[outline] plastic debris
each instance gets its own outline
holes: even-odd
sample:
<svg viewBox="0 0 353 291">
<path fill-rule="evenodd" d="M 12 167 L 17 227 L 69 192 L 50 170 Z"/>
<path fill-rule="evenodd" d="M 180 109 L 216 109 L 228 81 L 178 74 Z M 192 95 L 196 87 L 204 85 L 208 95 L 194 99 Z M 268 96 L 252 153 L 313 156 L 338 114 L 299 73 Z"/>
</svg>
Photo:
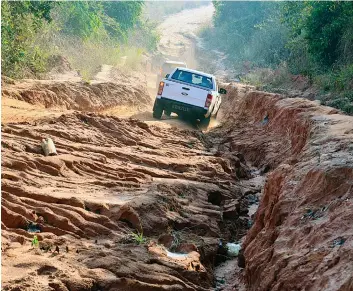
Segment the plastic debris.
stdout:
<svg viewBox="0 0 353 291">
<path fill-rule="evenodd" d="M 269 117 L 268 114 L 266 114 L 262 122 L 261 123 L 262 125 L 266 125 L 269 121 Z"/>
<path fill-rule="evenodd" d="M 251 219 L 249 219 L 247 223 L 247 227 L 250 229 L 252 227 L 253 223 Z"/>
<path fill-rule="evenodd" d="M 342 237 L 340 237 L 336 238 L 333 242 L 333 247 L 338 246 L 340 246 L 344 244 L 346 239 Z"/>
<path fill-rule="evenodd" d="M 314 210 L 310 209 L 306 209 L 306 211 L 302 217 L 300 218 L 303 219 L 308 218 L 314 220 L 316 220 L 322 217 L 324 215 L 323 211 L 324 212 L 329 208 L 327 207 L 321 207 L 320 209 L 316 209 Z"/>
<path fill-rule="evenodd" d="M 57 153 L 53 140 L 51 138 L 47 138 L 42 140 L 42 144 L 41 145 L 45 156 L 50 156 L 57 155 Z"/>
<path fill-rule="evenodd" d="M 167 251 L 167 256 L 174 259 L 186 259 L 188 256 L 188 254 L 176 253 L 174 253 Z"/>
<path fill-rule="evenodd" d="M 39 242 L 37 237 L 35 234 L 31 243 L 32 246 L 37 247 L 39 246 Z"/>
<path fill-rule="evenodd" d="M 228 249 L 227 253 L 229 257 L 230 256 L 234 257 L 238 256 L 239 252 L 241 248 L 241 244 L 233 243 L 227 243 L 226 245 Z"/>
<path fill-rule="evenodd" d="M 216 282 L 222 285 L 226 284 L 225 283 L 225 279 L 223 277 L 221 278 L 216 278 Z"/>
</svg>

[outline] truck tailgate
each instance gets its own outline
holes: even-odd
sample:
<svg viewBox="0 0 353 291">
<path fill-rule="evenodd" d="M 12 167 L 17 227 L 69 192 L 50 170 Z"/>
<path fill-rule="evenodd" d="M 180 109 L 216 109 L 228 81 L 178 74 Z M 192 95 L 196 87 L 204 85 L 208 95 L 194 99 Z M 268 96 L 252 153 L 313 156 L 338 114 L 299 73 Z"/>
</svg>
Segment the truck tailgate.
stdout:
<svg viewBox="0 0 353 291">
<path fill-rule="evenodd" d="M 208 92 L 208 89 L 204 89 L 193 86 L 186 84 L 167 80 L 162 93 L 162 97 L 196 106 L 200 107 L 204 107 Z"/>
</svg>

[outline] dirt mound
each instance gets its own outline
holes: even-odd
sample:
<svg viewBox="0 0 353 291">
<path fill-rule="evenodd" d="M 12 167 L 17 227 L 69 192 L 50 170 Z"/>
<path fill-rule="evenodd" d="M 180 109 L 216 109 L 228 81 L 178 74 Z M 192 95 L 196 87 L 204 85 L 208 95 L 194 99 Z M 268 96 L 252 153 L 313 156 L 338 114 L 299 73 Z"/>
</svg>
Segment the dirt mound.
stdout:
<svg viewBox="0 0 353 291">
<path fill-rule="evenodd" d="M 39 121 L 35 124 L 11 124 L 2 127 L 2 262 L 3 266 L 2 283 L 4 290 L 15 290 L 21 286 L 21 290 L 45 290 L 50 286 L 56 290 L 115 290 L 122 287 L 131 290 L 209 290 L 213 284 L 212 270 L 218 247 L 220 236 L 226 240 L 238 239 L 244 235 L 248 227 L 247 198 L 249 194 L 259 192 L 261 186 L 239 180 L 251 178 L 250 170 L 235 153 L 230 157 L 218 153 L 211 145 L 211 141 L 200 132 L 156 127 L 134 120 L 126 120 L 92 114 L 74 113 L 44 121 Z M 48 136 L 53 139 L 57 148 L 58 156 L 44 157 L 40 147 L 41 139 Z M 32 248 L 30 242 L 35 234 L 39 239 L 39 248 Z M 173 251 L 186 253 L 182 257 L 174 256 Z M 144 235 L 138 236 L 137 231 Z"/>
<path fill-rule="evenodd" d="M 246 236 L 244 251 L 246 264 L 245 273 L 245 280 L 250 290 L 353 290 L 352 241 L 353 236 L 351 224 L 353 209 L 353 157 L 352 153 L 353 129 L 353 117 L 336 114 L 338 110 L 321 106 L 314 102 L 298 98 L 284 99 L 279 95 L 260 92 L 232 84 L 228 86 L 229 95 L 224 105 L 224 115 L 227 121 L 224 127 L 217 130 L 213 136 L 224 136 L 219 141 L 219 150 L 223 152 L 241 152 L 246 159 L 266 172 L 271 171 L 268 175 L 259 209 L 256 215 L 254 225 Z"/>
<path fill-rule="evenodd" d="M 100 111 L 119 106 L 140 106 L 142 109 L 151 104 L 151 100 L 143 82 L 142 84 L 136 76 L 120 75 L 119 82 L 112 81 L 108 82 L 103 82 L 93 81 L 90 83 L 82 81 L 75 81 L 69 82 L 66 80 L 25 80 L 17 81 L 12 84 L 8 82 L 3 82 L 2 91 L 2 98 L 15 99 L 36 105 L 42 105 L 46 108 L 59 108 L 63 110 Z M 119 75 L 115 72 L 115 79 Z"/>
</svg>

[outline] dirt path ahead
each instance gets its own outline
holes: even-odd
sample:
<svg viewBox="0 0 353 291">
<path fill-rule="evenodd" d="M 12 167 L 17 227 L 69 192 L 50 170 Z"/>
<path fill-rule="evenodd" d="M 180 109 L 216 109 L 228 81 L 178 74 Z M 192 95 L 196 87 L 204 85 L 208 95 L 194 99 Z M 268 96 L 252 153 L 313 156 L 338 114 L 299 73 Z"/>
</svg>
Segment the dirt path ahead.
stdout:
<svg viewBox="0 0 353 291">
<path fill-rule="evenodd" d="M 20 122 L 22 121 L 29 122 L 53 116 L 58 116 L 62 112 L 68 113 L 72 110 L 92 111 L 114 116 L 127 118 L 133 117 L 151 124 L 167 128 L 177 127 L 187 129 L 196 129 L 196 127 L 173 116 L 169 118 L 163 117 L 162 122 L 152 119 L 152 108 L 156 90 L 156 72 L 126 72 L 107 65 L 102 65 L 101 69 L 89 83 L 83 81 L 76 72 L 71 71 L 60 74 L 53 75 L 50 80 L 30 80 L 16 81 L 16 84 L 2 82 L 3 88 L 2 97 L 2 123 Z M 213 5 L 187 10 L 169 17 L 158 27 L 161 33 L 161 39 L 159 49 L 165 59 L 169 58 L 186 61 L 191 68 L 196 66 L 194 34 L 206 23 L 210 23 L 213 10 Z"/>
<path fill-rule="evenodd" d="M 161 38 L 159 48 L 160 52 L 166 57 L 172 59 L 170 60 L 182 61 L 186 62 L 189 67 L 197 69 L 198 65 L 197 62 L 197 58 L 195 55 L 195 41 L 196 33 L 205 25 L 211 23 L 212 17 L 214 11 L 213 4 L 208 6 L 204 6 L 200 8 L 189 10 L 185 10 L 177 14 L 168 17 L 158 28 L 161 33 Z"/>
<path fill-rule="evenodd" d="M 196 33 L 205 25 L 211 23 L 213 11 L 214 11 L 213 5 L 209 5 L 194 9 L 189 10 L 185 10 L 177 14 L 168 16 L 158 27 L 161 37 L 158 49 L 162 55 L 164 60 L 185 61 L 189 68 L 199 69 L 198 58 L 196 54 Z M 196 126 L 178 119 L 176 115 L 174 115 L 170 118 L 163 116 L 162 121 L 158 121 L 152 118 L 152 106 L 147 112 L 135 112 L 132 116 L 133 118 L 137 118 L 151 124 L 163 127 L 175 127 L 187 129 L 198 129 Z M 156 86 L 157 81 L 157 72 L 146 72 L 148 89 L 151 95 L 153 101 L 157 90 Z M 213 121 L 210 126 L 211 127 L 218 125 L 218 121 Z"/>
</svg>

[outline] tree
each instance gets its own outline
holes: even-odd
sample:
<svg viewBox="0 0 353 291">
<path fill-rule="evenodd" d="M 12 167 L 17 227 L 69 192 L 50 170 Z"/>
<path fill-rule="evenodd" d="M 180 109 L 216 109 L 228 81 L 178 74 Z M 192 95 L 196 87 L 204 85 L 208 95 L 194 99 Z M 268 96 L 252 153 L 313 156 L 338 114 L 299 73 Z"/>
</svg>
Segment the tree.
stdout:
<svg viewBox="0 0 353 291">
<path fill-rule="evenodd" d="M 33 50 L 28 49 L 29 42 L 44 23 L 51 20 L 50 14 L 51 10 L 56 4 L 55 2 L 43 1 L 4 1 L 1 3 L 2 13 L 1 23 L 2 33 L 1 43 L 2 47 L 2 72 L 10 76 L 17 75 L 19 68 L 25 64 L 33 71 L 39 71 L 44 69 L 41 61 L 41 56 Z"/>
<path fill-rule="evenodd" d="M 283 11 L 282 18 L 283 22 L 287 24 L 291 31 L 292 42 L 297 39 L 304 43 L 296 45 L 303 46 L 307 45 L 308 51 L 312 59 L 316 62 L 318 66 L 322 66 L 325 68 L 329 68 L 333 66 L 339 58 L 341 53 L 340 46 L 342 39 L 350 28 L 347 24 L 352 23 L 353 15 L 353 2 L 339 1 L 322 1 L 310 2 L 290 2 L 285 4 Z"/>
<path fill-rule="evenodd" d="M 239 63 L 243 61 L 249 61 L 258 65 L 266 66 L 279 64 L 288 54 L 288 50 L 283 46 L 287 40 L 287 28 L 280 23 L 279 18 L 280 7 L 283 3 L 278 3 L 259 1 L 253 1 L 249 2 L 243 1 L 232 2 L 222 1 L 213 1 L 215 9 L 214 20 L 214 32 L 210 39 L 216 40 L 211 44 L 228 53 L 229 59 Z"/>
</svg>

